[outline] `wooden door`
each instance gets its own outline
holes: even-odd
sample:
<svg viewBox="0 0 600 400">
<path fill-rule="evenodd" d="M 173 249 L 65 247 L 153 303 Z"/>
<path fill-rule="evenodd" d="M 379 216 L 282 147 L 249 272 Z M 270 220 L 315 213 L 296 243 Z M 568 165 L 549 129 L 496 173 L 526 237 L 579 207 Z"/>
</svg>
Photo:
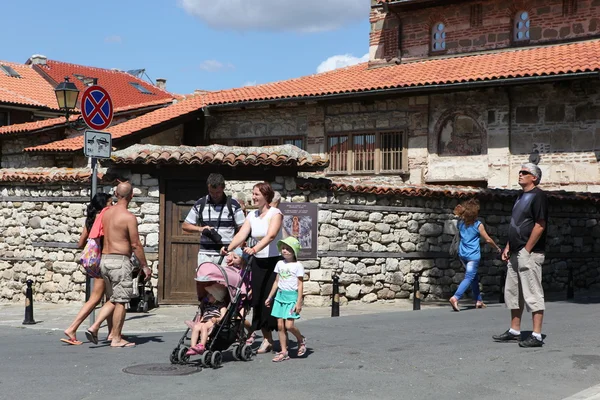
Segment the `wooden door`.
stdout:
<svg viewBox="0 0 600 400">
<path fill-rule="evenodd" d="M 163 245 L 164 249 L 164 261 L 162 265 L 162 304 L 197 304 L 197 298 L 194 279 L 199 247 L 200 235 L 185 233 L 181 227 L 188 213 L 196 201 L 207 192 L 205 181 L 171 180 L 165 180 L 165 220 Z"/>
</svg>

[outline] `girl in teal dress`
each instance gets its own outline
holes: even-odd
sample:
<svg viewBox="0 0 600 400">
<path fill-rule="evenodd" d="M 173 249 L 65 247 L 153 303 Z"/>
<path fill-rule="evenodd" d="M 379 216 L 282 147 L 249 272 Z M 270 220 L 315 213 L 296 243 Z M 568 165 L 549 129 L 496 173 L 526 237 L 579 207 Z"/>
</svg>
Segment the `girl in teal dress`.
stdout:
<svg viewBox="0 0 600 400">
<path fill-rule="evenodd" d="M 291 236 L 278 242 L 278 248 L 284 260 L 279 261 L 275 268 L 276 278 L 268 297 L 265 302 L 266 307 L 272 307 L 271 315 L 277 319 L 281 351 L 276 355 L 272 362 L 281 362 L 289 359 L 287 341 L 287 331 L 291 332 L 297 339 L 298 347 L 297 356 L 302 358 L 306 353 L 306 339 L 295 325 L 294 320 L 300 318 L 300 313 L 302 308 L 303 296 L 303 284 L 304 268 L 301 263 L 297 261 L 299 251 L 301 246 L 298 240 Z"/>
</svg>

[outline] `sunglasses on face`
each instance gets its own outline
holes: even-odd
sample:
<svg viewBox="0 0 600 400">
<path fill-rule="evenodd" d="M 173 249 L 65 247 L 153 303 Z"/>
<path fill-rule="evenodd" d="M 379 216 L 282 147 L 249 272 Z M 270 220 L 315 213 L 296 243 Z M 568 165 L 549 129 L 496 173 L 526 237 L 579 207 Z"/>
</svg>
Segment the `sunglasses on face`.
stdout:
<svg viewBox="0 0 600 400">
<path fill-rule="evenodd" d="M 519 171 L 519 175 L 532 175 L 532 173 L 528 171 Z"/>
</svg>

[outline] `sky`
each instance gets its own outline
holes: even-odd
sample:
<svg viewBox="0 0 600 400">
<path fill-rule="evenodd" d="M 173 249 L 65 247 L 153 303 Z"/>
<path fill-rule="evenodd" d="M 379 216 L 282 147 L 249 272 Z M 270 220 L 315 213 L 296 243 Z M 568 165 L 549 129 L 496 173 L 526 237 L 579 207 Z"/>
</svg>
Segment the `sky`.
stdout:
<svg viewBox="0 0 600 400">
<path fill-rule="evenodd" d="M 50 59 L 97 67 L 126 70 L 144 68 L 150 79 L 167 78 L 167 90 L 181 94 L 192 93 L 195 89 L 216 90 L 288 79 L 321 72 L 367 60 L 369 29 L 369 0 L 104 0 L 100 1 L 62 0 L 3 1 L 2 13 L 5 17 L 0 25 L 0 33 L 4 39 L 0 51 L 0 60 L 23 63 L 33 54 L 42 54 Z"/>
</svg>

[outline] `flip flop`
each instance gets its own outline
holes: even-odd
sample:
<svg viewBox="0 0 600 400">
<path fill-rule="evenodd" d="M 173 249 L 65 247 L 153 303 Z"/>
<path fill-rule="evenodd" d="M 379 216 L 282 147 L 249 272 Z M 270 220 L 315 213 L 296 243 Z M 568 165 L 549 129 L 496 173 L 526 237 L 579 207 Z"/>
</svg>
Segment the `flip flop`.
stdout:
<svg viewBox="0 0 600 400">
<path fill-rule="evenodd" d="M 96 345 L 98 344 L 98 337 L 97 333 L 95 333 L 91 332 L 89 329 L 85 331 L 86 338 L 91 342 Z"/>
<path fill-rule="evenodd" d="M 79 341 L 75 338 L 61 338 L 60 341 L 66 343 L 70 345 L 81 345 L 84 343 L 80 341 Z"/>
<path fill-rule="evenodd" d="M 132 342 L 127 342 L 125 343 L 121 344 L 123 345 L 115 346 L 111 345 L 110 347 L 115 348 L 131 348 L 136 346 L 136 344 Z"/>
</svg>

